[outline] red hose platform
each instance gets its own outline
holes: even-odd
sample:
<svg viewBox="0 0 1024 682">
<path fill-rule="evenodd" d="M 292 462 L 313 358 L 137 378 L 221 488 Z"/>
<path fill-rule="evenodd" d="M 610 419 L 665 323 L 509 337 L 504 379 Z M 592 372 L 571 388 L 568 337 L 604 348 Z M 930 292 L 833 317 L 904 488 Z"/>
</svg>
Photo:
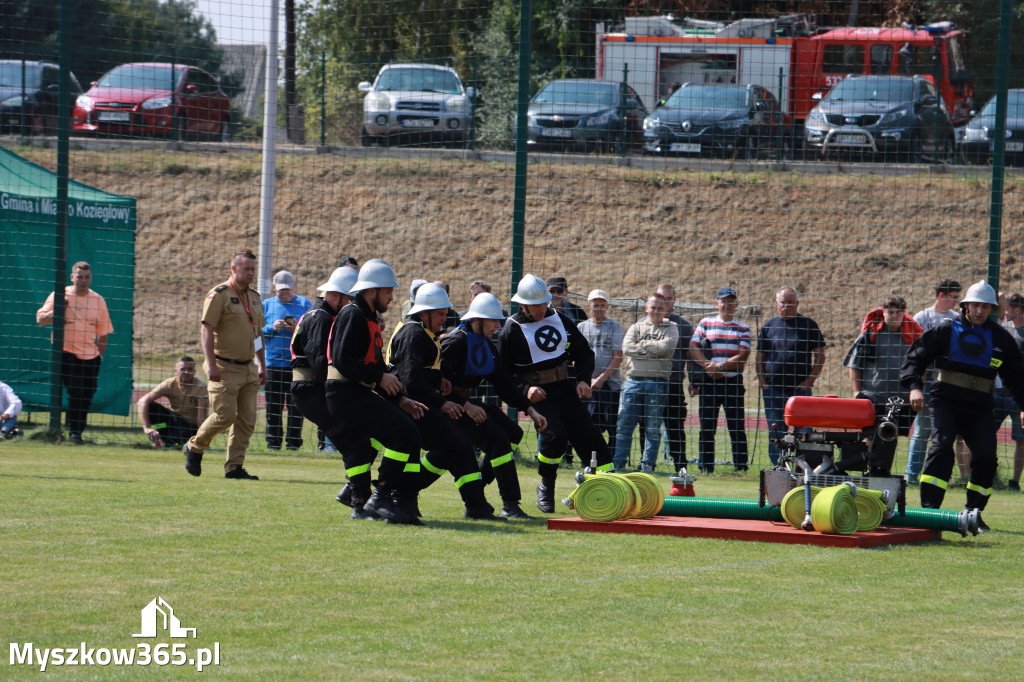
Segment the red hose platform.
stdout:
<svg viewBox="0 0 1024 682">
<path fill-rule="evenodd" d="M 667 535 L 679 537 L 688 537 L 840 547 L 866 548 L 940 540 L 942 531 L 911 528 L 880 528 L 873 531 L 861 532 L 850 535 L 835 535 L 795 529 L 788 524 L 768 521 L 666 516 L 658 516 L 648 519 L 635 519 L 609 522 L 587 521 L 577 518 L 547 519 L 548 530 L 561 530 L 608 533 L 626 533 L 648 535 Z"/>
</svg>

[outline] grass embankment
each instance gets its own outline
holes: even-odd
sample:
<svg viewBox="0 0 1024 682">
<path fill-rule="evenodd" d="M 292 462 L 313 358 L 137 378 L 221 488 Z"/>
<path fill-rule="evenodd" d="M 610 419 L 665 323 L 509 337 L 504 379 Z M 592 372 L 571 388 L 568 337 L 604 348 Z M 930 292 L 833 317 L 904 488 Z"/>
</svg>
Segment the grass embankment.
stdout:
<svg viewBox="0 0 1024 682">
<path fill-rule="evenodd" d="M 2 481 L 0 623 L 4 644 L 32 642 L 38 647 L 136 647 L 141 608 L 159 595 L 172 605 L 183 626 L 199 629 L 188 650 L 220 643 L 221 665 L 206 672 L 243 679 L 489 679 L 502 680 L 609 679 L 1016 678 L 1022 646 L 1020 559 L 1024 550 L 1024 496 L 998 491 L 984 517 L 996 532 L 966 540 L 948 532 L 940 542 L 875 551 L 639 536 L 548 532 L 543 522 L 466 522 L 449 476 L 424 492 L 421 502 L 429 527 L 413 528 L 351 521 L 334 499 L 343 471 L 338 458 L 253 456 L 246 465 L 263 479 L 256 483 L 225 480 L 220 473 L 221 453 L 211 452 L 199 480 L 184 474 L 180 453 L 116 448 L 56 446 L 27 441 L 0 444 L 0 477 Z M 698 495 L 755 498 L 754 474 L 697 480 Z M 520 466 L 526 508 L 531 510 L 536 471 Z M 118 668 L 123 677 L 144 677 L 159 668 Z M 6 668 L 3 676 L 35 677 L 33 668 Z M 558 498 L 571 489 L 569 471 L 559 477 Z M 948 509 L 962 505 L 963 489 L 951 490 Z M 85 674 L 108 676 L 116 670 L 96 667 Z"/>
</svg>

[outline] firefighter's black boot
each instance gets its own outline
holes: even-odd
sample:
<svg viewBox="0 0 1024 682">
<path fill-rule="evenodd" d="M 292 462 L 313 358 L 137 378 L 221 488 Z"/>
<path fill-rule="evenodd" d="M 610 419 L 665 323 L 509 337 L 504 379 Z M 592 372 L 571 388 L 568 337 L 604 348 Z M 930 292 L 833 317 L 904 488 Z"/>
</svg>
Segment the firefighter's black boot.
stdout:
<svg viewBox="0 0 1024 682">
<path fill-rule="evenodd" d="M 483 483 L 479 480 L 474 480 L 463 484 L 459 489 L 460 494 L 465 504 L 465 508 L 463 516 L 468 519 L 491 520 L 500 520 L 500 517 L 495 516 L 493 506 L 488 503 L 484 494 L 484 488 Z"/>
<path fill-rule="evenodd" d="M 336 496 L 337 501 L 342 504 L 349 507 L 353 507 L 352 494 L 352 487 L 347 481 L 345 485 Z"/>
<path fill-rule="evenodd" d="M 921 506 L 924 508 L 932 508 L 937 509 L 941 508 L 945 493 L 945 489 L 930 483 L 921 483 L 920 488 Z"/>
<path fill-rule="evenodd" d="M 500 516 L 503 518 L 528 520 L 536 518 L 525 513 L 520 506 L 518 500 L 514 501 L 504 501 L 503 506 L 500 512 Z"/>
<path fill-rule="evenodd" d="M 537 487 L 537 506 L 540 511 L 544 513 L 553 513 L 555 510 L 555 502 L 554 498 L 555 488 L 555 479 L 553 478 L 543 478 Z"/>
<path fill-rule="evenodd" d="M 411 517 L 404 511 L 398 507 L 392 497 L 390 492 L 383 483 L 373 482 L 373 493 L 364 505 L 364 510 L 372 512 L 390 522 L 402 524 L 411 524 L 418 523 L 415 517 Z"/>
</svg>

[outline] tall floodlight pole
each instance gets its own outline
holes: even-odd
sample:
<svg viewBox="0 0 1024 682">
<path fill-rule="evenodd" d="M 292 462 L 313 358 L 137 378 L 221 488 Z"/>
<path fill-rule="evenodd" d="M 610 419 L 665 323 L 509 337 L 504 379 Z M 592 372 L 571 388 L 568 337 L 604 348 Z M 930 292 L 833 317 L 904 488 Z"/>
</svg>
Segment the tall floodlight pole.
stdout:
<svg viewBox="0 0 1024 682">
<path fill-rule="evenodd" d="M 277 52 L 278 40 L 279 0 L 271 0 L 271 14 L 269 22 L 269 37 L 267 43 L 267 57 L 263 133 L 263 157 L 261 184 L 261 206 L 258 263 L 258 290 L 262 295 L 270 291 L 272 260 L 272 247 L 274 220 L 274 206 L 276 183 L 275 171 L 276 167 L 277 98 L 278 56 Z"/>
</svg>

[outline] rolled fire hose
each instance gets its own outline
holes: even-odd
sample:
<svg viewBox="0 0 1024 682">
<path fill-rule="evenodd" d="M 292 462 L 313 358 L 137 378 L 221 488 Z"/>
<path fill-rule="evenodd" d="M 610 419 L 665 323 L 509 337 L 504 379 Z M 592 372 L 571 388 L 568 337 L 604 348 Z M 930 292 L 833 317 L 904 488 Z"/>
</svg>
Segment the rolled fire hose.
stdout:
<svg viewBox="0 0 1024 682">
<path fill-rule="evenodd" d="M 669 496 L 665 498 L 660 515 L 669 516 L 747 520 L 768 520 L 780 522 L 784 521 L 781 508 L 769 506 L 761 507 L 756 500 L 749 500 L 729 498 L 686 497 Z M 962 525 L 966 512 L 957 512 L 938 509 L 914 508 L 907 507 L 903 515 L 898 514 L 885 522 L 886 526 L 924 529 L 957 532 L 963 534 L 966 527 L 970 531 L 969 526 Z M 799 491 L 800 522 L 803 516 L 803 488 L 794 489 Z"/>
<path fill-rule="evenodd" d="M 623 475 L 639 490 L 641 505 L 634 518 L 646 519 L 655 516 L 662 508 L 664 501 L 664 494 L 654 477 L 646 473 L 635 472 Z"/>
<path fill-rule="evenodd" d="M 650 518 L 661 508 L 664 496 L 654 477 L 641 473 L 624 475 L 600 473 L 582 475 L 579 486 L 568 495 L 568 501 L 582 519 L 590 521 L 610 521 L 634 518 Z"/>
<path fill-rule="evenodd" d="M 805 516 L 805 490 L 803 486 L 799 486 L 790 490 L 784 497 L 781 506 L 781 510 L 782 518 L 794 528 L 800 529 Z M 822 490 L 822 487 L 811 486 L 812 510 L 813 508 L 813 501 Z"/>
<path fill-rule="evenodd" d="M 811 512 L 813 525 L 816 530 L 822 533 L 847 535 L 855 533 L 858 529 L 858 518 L 857 507 L 851 486 L 845 484 L 824 488 L 813 500 Z"/>
<path fill-rule="evenodd" d="M 884 492 L 862 488 L 860 488 L 855 499 L 858 515 L 857 531 L 872 531 L 882 524 L 887 507 L 883 499 Z"/>
</svg>

